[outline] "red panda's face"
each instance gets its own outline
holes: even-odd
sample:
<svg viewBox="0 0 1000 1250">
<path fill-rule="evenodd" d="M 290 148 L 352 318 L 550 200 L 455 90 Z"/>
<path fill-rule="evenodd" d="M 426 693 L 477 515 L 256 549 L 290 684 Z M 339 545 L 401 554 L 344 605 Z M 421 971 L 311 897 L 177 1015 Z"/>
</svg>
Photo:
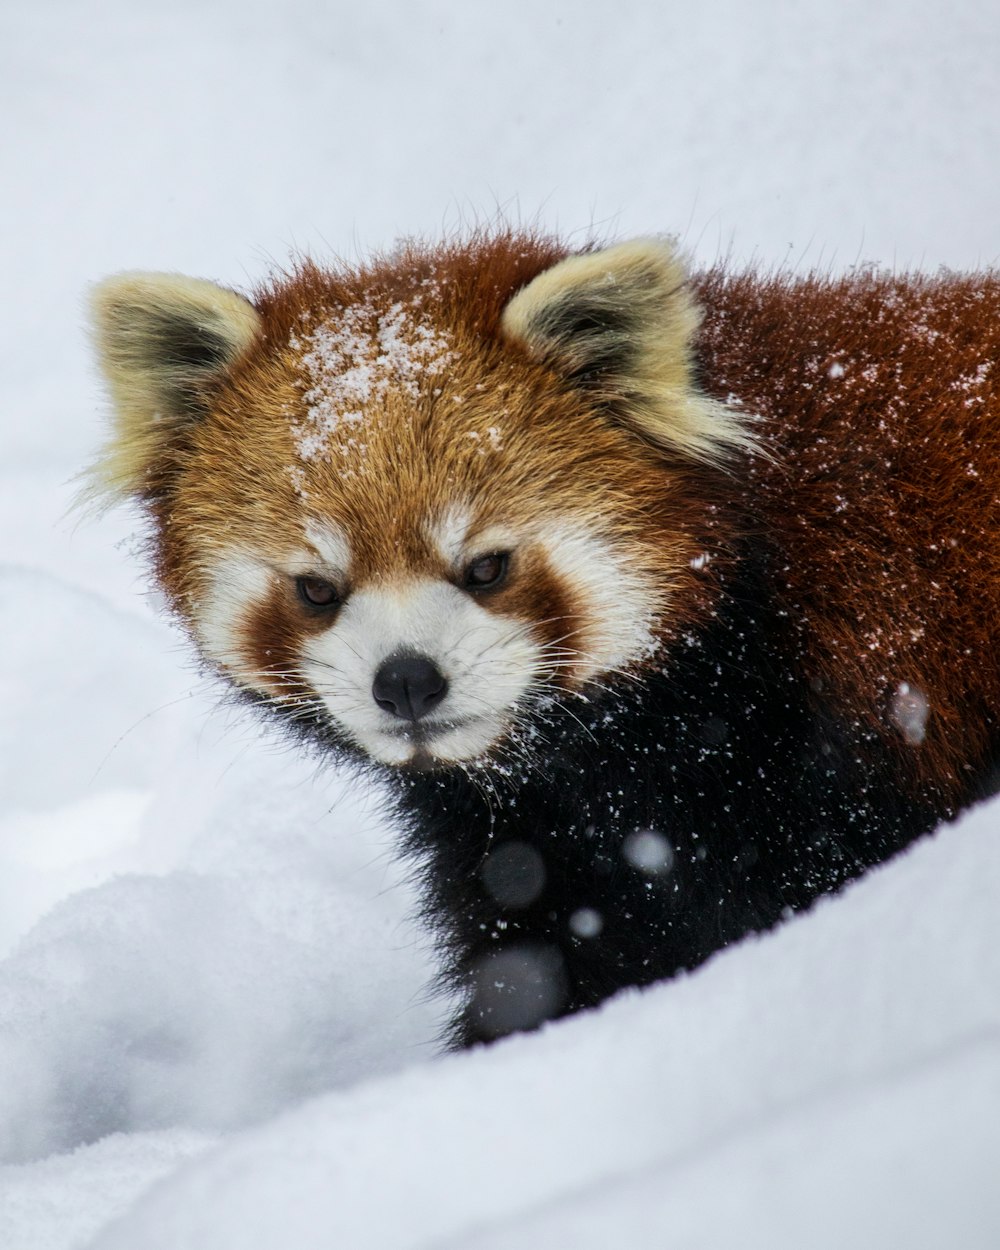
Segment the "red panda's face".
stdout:
<svg viewBox="0 0 1000 1250">
<path fill-rule="evenodd" d="M 640 419 L 608 420 L 609 400 L 594 400 L 552 366 L 553 344 L 568 358 L 598 324 L 592 305 L 583 315 L 553 274 L 598 259 L 584 256 L 560 264 L 528 285 L 491 326 L 466 314 L 471 295 L 456 299 L 447 276 L 319 287 L 315 277 L 249 315 L 223 291 L 179 352 L 178 313 L 157 311 L 160 339 L 171 339 L 173 355 L 149 384 L 152 407 L 170 387 L 179 392 L 177 427 L 166 455 L 143 426 L 126 452 L 145 461 L 143 487 L 156 520 L 160 579 L 208 659 L 234 681 L 298 721 L 321 725 L 384 765 L 441 766 L 518 754 L 548 701 L 578 698 L 647 663 L 664 634 L 690 617 L 696 541 L 686 518 L 682 475 L 669 471 Z M 675 379 L 657 380 L 680 429 L 686 396 Z M 695 444 L 705 401 L 694 396 L 690 430 L 674 437 Z M 639 351 L 610 319 L 620 358 Z M 137 387 L 131 376 L 119 385 L 119 411 L 125 410 Z M 107 365 L 114 388 L 122 366 Z M 121 322 L 120 304 L 104 315 Z M 214 367 L 208 379 L 191 371 Z"/>
<path fill-rule="evenodd" d="M 261 693 L 294 713 L 326 715 L 338 731 L 376 760 L 392 764 L 466 761 L 479 757 L 511 735 L 523 713 L 547 697 L 585 689 L 588 682 L 633 666 L 651 652 L 660 597 L 656 586 L 630 565 L 628 550 L 577 517 L 512 516 L 505 510 L 490 524 L 489 509 L 458 504 L 400 522 L 397 556 L 382 563 L 365 550 L 364 537 L 333 518 L 303 517 L 300 544 L 277 547 L 266 539 L 221 549 L 208 565 L 202 591 L 191 602 L 190 619 L 203 651 L 241 685 Z"/>
<path fill-rule="evenodd" d="M 648 550 L 634 506 L 613 479 L 642 471 L 642 459 L 621 431 L 607 430 L 528 369 L 421 318 L 419 306 L 370 300 L 297 325 L 267 364 L 268 384 L 261 390 L 261 363 L 205 419 L 176 489 L 170 528 L 200 536 L 176 557 L 198 567 L 185 608 L 203 651 L 237 682 L 298 713 L 328 717 L 337 731 L 377 761 L 392 764 L 451 763 L 475 759 L 511 738 L 523 712 L 545 698 L 574 692 L 649 655 L 664 600 L 662 551 Z"/>
</svg>

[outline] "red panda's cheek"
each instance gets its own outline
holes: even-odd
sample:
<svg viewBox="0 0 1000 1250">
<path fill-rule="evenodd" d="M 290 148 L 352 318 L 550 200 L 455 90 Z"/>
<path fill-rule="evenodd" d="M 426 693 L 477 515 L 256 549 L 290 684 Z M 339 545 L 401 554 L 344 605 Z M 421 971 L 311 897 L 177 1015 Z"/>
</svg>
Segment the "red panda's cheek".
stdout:
<svg viewBox="0 0 1000 1250">
<path fill-rule="evenodd" d="M 527 594 L 534 596 L 533 612 L 538 628 L 544 629 L 549 653 L 562 656 L 562 671 L 569 685 L 581 685 L 642 663 L 655 651 L 655 632 L 665 606 L 661 587 L 645 570 L 641 554 L 629 544 L 575 522 L 547 525 L 538 538 L 543 557 L 527 583 Z"/>
<path fill-rule="evenodd" d="M 253 614 L 272 592 L 270 572 L 260 562 L 248 554 L 232 551 L 220 555 L 208 562 L 200 579 L 201 585 L 190 606 L 192 630 L 203 656 L 242 684 L 252 684 L 245 680 L 248 663 L 246 652 L 246 629 Z"/>
<path fill-rule="evenodd" d="M 201 592 L 197 596 L 191 612 L 193 632 L 203 655 L 237 685 L 270 697 L 288 696 L 301 684 L 294 673 L 301 644 L 301 626 L 285 579 L 264 561 L 248 553 L 231 551 L 214 559 L 206 571 Z"/>
</svg>

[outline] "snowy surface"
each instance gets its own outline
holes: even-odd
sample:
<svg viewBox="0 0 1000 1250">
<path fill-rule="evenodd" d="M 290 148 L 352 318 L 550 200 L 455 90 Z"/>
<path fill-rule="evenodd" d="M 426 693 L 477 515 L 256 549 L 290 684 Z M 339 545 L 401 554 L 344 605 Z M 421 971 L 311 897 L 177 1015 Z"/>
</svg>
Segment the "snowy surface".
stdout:
<svg viewBox="0 0 1000 1250">
<path fill-rule="evenodd" d="M 122 511 L 95 522 L 66 517 L 76 474 L 100 441 L 101 402 L 81 326 L 86 284 L 110 271 L 144 266 L 249 284 L 294 247 L 348 256 L 506 211 L 577 237 L 674 231 L 700 261 L 722 254 L 839 269 L 861 258 L 931 268 L 995 263 L 1000 192 L 1000 11 L 994 3 L 710 1 L 703 5 L 408 4 L 174 0 L 168 5 L 11 0 L 0 15 L 0 91 L 8 124 L 3 147 L 4 331 L 0 343 L 0 1083 L 0 1244 L 4 1250 L 350 1248 L 465 1250 L 614 1247 L 997 1247 L 1000 1236 L 1000 806 L 985 807 L 779 932 L 726 952 L 694 975 L 487 1051 L 441 1058 L 434 1047 L 443 1008 L 426 994 L 433 969 L 376 800 L 342 776 L 315 772 L 238 712 L 221 709 L 148 596 L 136 519 Z"/>
</svg>

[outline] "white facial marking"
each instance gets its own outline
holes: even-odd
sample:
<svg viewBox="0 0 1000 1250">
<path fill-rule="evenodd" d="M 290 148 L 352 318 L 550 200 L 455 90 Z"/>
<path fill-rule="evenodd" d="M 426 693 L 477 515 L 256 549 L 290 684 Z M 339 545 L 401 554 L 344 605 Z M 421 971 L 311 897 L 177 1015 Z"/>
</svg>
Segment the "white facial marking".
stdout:
<svg viewBox="0 0 1000 1250">
<path fill-rule="evenodd" d="M 336 723 L 373 758 L 389 764 L 405 764 L 422 752 L 445 763 L 474 760 L 487 752 L 511 728 L 527 694 L 557 669 L 577 686 L 649 656 L 655 647 L 652 629 L 661 606 L 656 588 L 633 568 L 627 550 L 579 522 L 539 524 L 515 537 L 499 527 L 469 535 L 470 512 L 457 508 L 442 515 L 428 531 L 452 568 L 491 551 L 540 545 L 553 572 L 571 593 L 575 614 L 560 638 L 561 624 L 509 617 L 445 580 L 428 576 L 390 585 L 369 585 L 351 593 L 323 633 L 306 634 L 297 666 Z M 347 536 L 335 524 L 314 522 L 305 531 L 309 546 L 286 556 L 280 566 L 238 550 L 221 555 L 210 570 L 207 590 L 196 611 L 196 630 L 204 654 L 227 669 L 238 683 L 280 697 L 277 674 L 256 670 L 241 647 L 243 631 L 252 611 L 272 594 L 277 580 L 312 574 L 346 580 L 351 554 Z M 373 681 L 383 662 L 401 653 L 428 658 L 447 680 L 447 691 L 441 702 L 416 722 L 397 716 L 374 700 Z M 550 650 L 538 629 L 557 636 Z"/>
<path fill-rule="evenodd" d="M 393 764 L 408 762 L 418 751 L 414 725 L 395 716 L 376 704 L 372 691 L 374 676 L 383 662 L 400 651 L 425 656 L 437 666 L 448 682 L 448 692 L 441 704 L 417 723 L 424 749 L 442 762 L 472 759 L 486 751 L 510 722 L 512 709 L 532 682 L 541 651 L 521 622 L 489 612 L 456 587 L 435 579 L 416 579 L 400 587 L 362 589 L 349 598 L 331 628 L 305 642 L 302 654 L 302 673 L 319 694 L 333 718 L 374 758 Z"/>
<path fill-rule="evenodd" d="M 472 533 L 472 510 L 462 505 L 454 505 L 440 514 L 436 521 L 428 525 L 427 533 L 438 552 L 448 565 L 458 572 L 468 560 L 498 551 L 511 551 L 516 545 L 516 539 L 506 527 L 493 526 Z"/>
<path fill-rule="evenodd" d="M 584 627 L 580 635 L 565 639 L 567 644 L 581 653 L 573 674 L 577 680 L 584 681 L 604 672 L 620 669 L 651 654 L 656 647 L 652 629 L 660 606 L 648 582 L 628 565 L 623 554 L 599 535 L 589 531 L 581 525 L 555 524 L 539 528 L 538 536 L 547 553 L 550 565 L 582 602 Z"/>
<path fill-rule="evenodd" d="M 237 551 L 232 551 L 219 558 L 210 570 L 208 590 L 199 606 L 195 622 L 196 633 L 202 650 L 211 659 L 230 670 L 238 679 L 242 678 L 247 663 L 239 648 L 239 627 L 251 609 L 265 599 L 272 585 L 272 574 L 266 565 L 256 558 Z M 261 684 L 244 680 L 244 684 Z"/>
<path fill-rule="evenodd" d="M 348 536 L 339 525 L 329 521 L 322 522 L 310 521 L 305 528 L 305 536 L 320 558 L 327 571 L 333 571 L 346 577 L 349 571 L 351 560 L 351 550 Z"/>
<path fill-rule="evenodd" d="M 427 527 L 428 536 L 442 558 L 451 566 L 458 566 L 465 551 L 465 545 L 472 518 L 471 510 L 461 505 L 452 505 L 440 514 L 438 518 Z"/>
</svg>

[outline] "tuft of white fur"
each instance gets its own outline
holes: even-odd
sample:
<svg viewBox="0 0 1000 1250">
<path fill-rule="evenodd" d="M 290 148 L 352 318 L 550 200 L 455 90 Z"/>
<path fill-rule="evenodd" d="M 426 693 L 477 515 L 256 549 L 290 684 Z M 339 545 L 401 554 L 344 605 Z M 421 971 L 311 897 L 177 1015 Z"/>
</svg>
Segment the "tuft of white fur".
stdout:
<svg viewBox="0 0 1000 1250">
<path fill-rule="evenodd" d="M 635 573 L 607 541 L 580 523 L 548 523 L 539 529 L 539 537 L 546 550 L 549 563 L 585 606 L 582 631 L 570 641 L 578 655 L 572 667 L 572 679 L 579 684 L 626 667 L 650 655 L 655 648 L 653 628 L 663 605 L 653 593 L 647 581 Z"/>
<path fill-rule="evenodd" d="M 442 558 L 449 566 L 457 568 L 466 551 L 467 539 L 472 522 L 472 509 L 465 505 L 453 504 L 442 511 L 438 517 L 426 526 L 426 532 L 432 544 Z"/>
<path fill-rule="evenodd" d="M 753 451 L 755 441 L 741 416 L 698 391 L 692 378 L 691 347 L 701 316 L 688 287 L 686 269 L 670 244 L 658 239 L 638 239 L 600 251 L 567 257 L 536 277 L 512 298 L 503 312 L 502 329 L 509 339 L 520 342 L 535 356 L 571 373 L 588 374 L 588 386 L 600 386 L 625 424 L 653 445 L 705 463 L 723 464 L 735 450 Z"/>
<path fill-rule="evenodd" d="M 267 683 L 260 680 L 260 675 L 246 673 L 246 659 L 240 644 L 242 627 L 254 607 L 265 600 L 271 588 L 273 575 L 266 564 L 248 552 L 230 550 L 216 559 L 210 567 L 207 588 L 195 613 L 194 628 L 202 653 L 227 671 L 240 684 L 269 691 Z"/>
<path fill-rule="evenodd" d="M 303 567 L 300 571 L 300 575 L 322 572 L 333 574 L 345 579 L 348 575 L 351 563 L 351 547 L 349 537 L 342 527 L 331 521 L 309 521 L 305 527 L 305 537 L 320 559 L 319 566 L 313 559 L 310 567 Z"/>
</svg>

